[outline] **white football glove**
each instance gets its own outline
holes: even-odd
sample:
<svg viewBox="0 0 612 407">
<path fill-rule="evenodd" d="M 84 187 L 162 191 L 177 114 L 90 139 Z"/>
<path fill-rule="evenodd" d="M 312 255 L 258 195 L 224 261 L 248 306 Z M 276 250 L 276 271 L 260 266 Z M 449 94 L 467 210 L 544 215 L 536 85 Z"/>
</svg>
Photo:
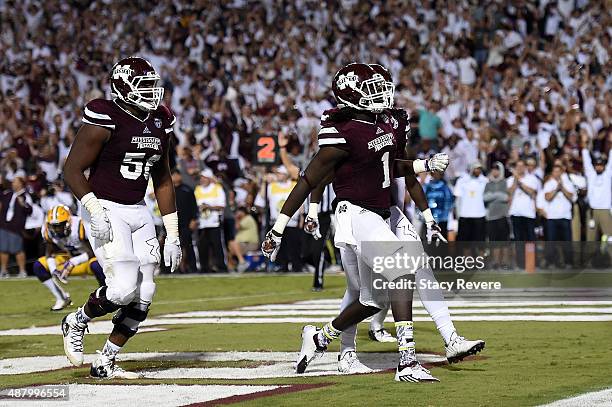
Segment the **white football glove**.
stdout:
<svg viewBox="0 0 612 407">
<path fill-rule="evenodd" d="M 439 225 L 435 222 L 426 222 L 427 234 L 426 232 L 427 243 L 431 244 L 433 241 L 436 245 L 442 242 L 447 243 L 447 239 L 443 237 L 442 231 Z"/>
<path fill-rule="evenodd" d="M 101 212 L 91 213 L 90 229 L 92 237 L 98 239 L 103 245 L 108 243 L 113 240 L 113 236 L 111 224 L 109 219 L 106 213 L 107 209 L 103 209 Z"/>
<path fill-rule="evenodd" d="M 261 249 L 264 256 L 268 258 L 272 261 L 275 261 L 281 244 L 282 235 L 278 235 L 274 230 L 270 230 L 266 235 L 264 241 L 262 242 Z"/>
<path fill-rule="evenodd" d="M 181 262 L 182 256 L 182 252 L 180 244 L 180 241 L 178 237 L 167 237 L 165 241 L 163 252 L 164 256 L 164 260 L 165 266 L 170 267 L 170 272 L 174 273 L 179 266 Z"/>
<path fill-rule="evenodd" d="M 444 172 L 447 168 L 449 164 L 449 156 L 445 153 L 437 153 L 430 158 L 426 160 L 426 168 L 428 172 L 433 171 Z"/>
<path fill-rule="evenodd" d="M 320 228 L 318 220 L 318 218 L 315 218 L 308 216 L 305 218 L 304 229 L 305 233 L 312 235 L 315 240 L 319 240 L 322 236 L 320 232 Z"/>
</svg>

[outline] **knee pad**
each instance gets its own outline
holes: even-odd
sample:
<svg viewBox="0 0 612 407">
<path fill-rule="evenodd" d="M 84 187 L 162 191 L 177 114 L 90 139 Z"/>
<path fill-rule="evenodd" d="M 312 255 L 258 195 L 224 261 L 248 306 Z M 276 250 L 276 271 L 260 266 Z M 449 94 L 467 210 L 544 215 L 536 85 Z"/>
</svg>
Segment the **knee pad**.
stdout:
<svg viewBox="0 0 612 407">
<path fill-rule="evenodd" d="M 133 336 L 137 333 L 140 323 L 146 319 L 151 302 L 139 301 L 137 302 L 133 302 L 121 308 L 115 315 L 112 320 L 116 330 L 129 338 Z"/>
<path fill-rule="evenodd" d="M 33 265 L 33 272 L 40 281 L 43 282 L 48 280 L 51 278 L 51 274 L 49 272 L 43 265 L 40 261 L 37 260 Z"/>
<path fill-rule="evenodd" d="M 89 308 L 94 315 L 91 315 L 92 318 L 102 316 L 115 311 L 121 307 L 117 304 L 111 301 L 107 297 L 107 288 L 108 287 L 104 286 L 91 293 L 89 298 L 87 304 Z"/>
</svg>

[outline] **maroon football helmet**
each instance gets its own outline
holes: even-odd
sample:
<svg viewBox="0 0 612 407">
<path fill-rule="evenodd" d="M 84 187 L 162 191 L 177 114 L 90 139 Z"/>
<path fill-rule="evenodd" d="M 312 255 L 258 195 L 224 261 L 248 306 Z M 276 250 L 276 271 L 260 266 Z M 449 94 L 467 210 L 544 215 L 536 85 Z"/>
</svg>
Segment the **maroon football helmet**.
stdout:
<svg viewBox="0 0 612 407">
<path fill-rule="evenodd" d="M 359 63 L 351 63 L 340 69 L 336 74 L 333 80 L 332 89 L 333 93 L 339 104 L 357 109 L 370 111 L 376 113 L 380 113 L 384 109 L 392 107 L 393 103 L 394 89 L 393 83 L 385 79 L 385 77 L 371 66 L 367 64 Z"/>
<path fill-rule="evenodd" d="M 145 59 L 138 57 L 129 57 L 121 60 L 114 65 L 111 71 L 110 77 L 111 95 L 113 100 L 117 99 L 134 106 L 144 111 L 152 111 L 156 110 L 162 99 L 164 92 L 163 87 L 159 86 L 161 79 L 151 64 Z"/>
</svg>

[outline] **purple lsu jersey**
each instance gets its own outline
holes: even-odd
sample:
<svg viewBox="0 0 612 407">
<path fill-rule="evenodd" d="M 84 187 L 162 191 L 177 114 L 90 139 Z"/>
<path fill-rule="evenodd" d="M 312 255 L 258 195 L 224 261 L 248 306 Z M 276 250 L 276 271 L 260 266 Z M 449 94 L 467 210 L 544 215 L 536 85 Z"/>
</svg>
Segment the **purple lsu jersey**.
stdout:
<svg viewBox="0 0 612 407">
<path fill-rule="evenodd" d="M 323 113 L 321 120 L 321 129 L 318 135 L 318 142 L 320 147 L 331 146 L 345 150 L 350 154 L 336 169 L 333 185 L 337 201 L 345 200 L 365 208 L 378 209 L 388 209 L 391 205 L 391 186 L 393 178 L 393 164 L 397 154 L 398 142 L 396 134 L 398 124 L 396 119 L 387 112 L 372 116 L 371 121 L 352 118 L 334 121 L 335 108 Z"/>
<path fill-rule="evenodd" d="M 176 119 L 170 109 L 162 105 L 148 115 L 145 120 L 140 120 L 122 108 L 113 101 L 102 99 L 94 99 L 84 107 L 83 123 L 103 127 L 111 131 L 110 137 L 102 149 L 96 161 L 90 169 L 89 183 L 93 191 L 98 198 L 112 201 L 121 204 L 137 204 L 143 200 L 152 168 L 163 163 L 162 158 L 168 147 L 170 133 Z"/>
</svg>

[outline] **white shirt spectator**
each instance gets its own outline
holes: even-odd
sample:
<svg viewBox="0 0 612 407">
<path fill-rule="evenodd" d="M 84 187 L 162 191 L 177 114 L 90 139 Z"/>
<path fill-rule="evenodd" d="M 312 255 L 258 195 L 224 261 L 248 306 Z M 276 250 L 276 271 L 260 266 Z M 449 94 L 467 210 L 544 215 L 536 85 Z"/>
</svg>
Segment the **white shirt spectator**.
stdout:
<svg viewBox="0 0 612 407">
<path fill-rule="evenodd" d="M 547 199 L 547 207 L 546 211 L 547 215 L 547 219 L 565 219 L 572 220 L 572 211 L 573 203 L 576 199 L 576 190 L 566 174 L 562 174 L 561 181 L 564 189 L 573 194 L 571 202 L 561 191 L 557 192 L 553 199 L 549 201 Z M 558 181 L 551 177 L 544 185 L 543 190 L 544 194 L 554 191 L 558 185 Z"/>
<path fill-rule="evenodd" d="M 582 151 L 582 157 L 584 166 L 584 170 L 587 181 L 588 190 L 587 191 L 587 196 L 591 209 L 610 209 L 612 204 L 612 158 L 609 151 L 608 156 L 608 161 L 604 171 L 598 175 L 593 166 L 590 154 L 588 150 L 584 149 Z"/>
<path fill-rule="evenodd" d="M 485 217 L 486 213 L 486 209 L 484 203 L 484 191 L 485 187 L 489 180 L 482 174 L 477 177 L 466 174 L 458 179 L 454 190 L 454 194 L 458 199 L 458 218 L 478 218 Z"/>
<path fill-rule="evenodd" d="M 206 205 L 212 207 L 225 207 L 226 203 L 226 196 L 222 186 L 218 183 L 212 182 L 207 186 L 197 185 L 194 192 L 198 206 Z M 222 211 L 207 209 L 202 210 L 200 207 L 199 229 L 208 228 L 215 228 L 220 226 Z"/>
<path fill-rule="evenodd" d="M 275 222 L 279 215 L 282 207 L 296 183 L 295 181 L 288 180 L 281 182 L 277 181 L 271 183 L 267 186 L 268 190 L 267 192 L 269 205 L 271 225 Z M 289 227 L 298 227 L 299 219 L 302 210 L 298 210 L 289 221 L 287 225 Z M 255 200 L 255 205 L 261 207 L 266 207 L 266 203 L 264 197 L 260 194 L 258 194 Z"/>
<path fill-rule="evenodd" d="M 536 214 L 536 207 L 535 198 L 532 197 L 519 187 L 518 186 L 511 197 L 510 207 L 508 214 L 511 216 L 519 216 L 534 219 Z M 518 181 L 522 183 L 527 187 L 538 191 L 540 188 L 540 182 L 533 174 L 526 174 Z M 512 176 L 506 180 L 508 189 L 515 183 L 515 176 Z"/>
<path fill-rule="evenodd" d="M 473 85 L 476 81 L 476 73 L 475 69 L 477 68 L 477 62 L 473 57 L 469 56 L 458 60 L 460 82 L 465 85 Z"/>
</svg>

